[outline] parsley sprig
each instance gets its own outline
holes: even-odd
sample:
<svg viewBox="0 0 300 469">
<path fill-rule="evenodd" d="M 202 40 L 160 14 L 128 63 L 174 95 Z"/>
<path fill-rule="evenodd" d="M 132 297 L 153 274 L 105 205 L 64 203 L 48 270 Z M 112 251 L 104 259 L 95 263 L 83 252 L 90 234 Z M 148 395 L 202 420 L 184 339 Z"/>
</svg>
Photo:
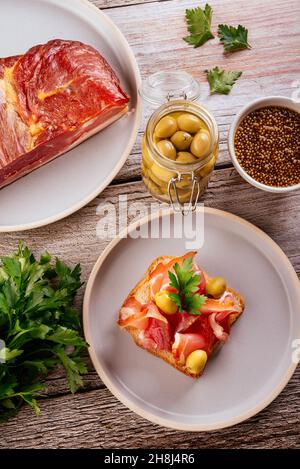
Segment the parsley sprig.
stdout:
<svg viewBox="0 0 300 469">
<path fill-rule="evenodd" d="M 210 90 L 211 94 L 215 93 L 228 95 L 238 78 L 242 75 L 242 71 L 227 71 L 220 69 L 217 66 L 210 70 L 206 70 L 208 82 L 209 82 Z"/>
<path fill-rule="evenodd" d="M 213 11 L 210 5 L 206 4 L 204 10 L 200 7 L 196 7 L 195 9 L 186 9 L 186 19 L 188 27 L 189 36 L 183 38 L 186 42 L 196 48 L 202 45 L 210 39 L 215 38 L 211 31 L 211 27 L 212 15 Z"/>
<path fill-rule="evenodd" d="M 223 42 L 225 52 L 233 52 L 239 50 L 246 49 L 250 49 L 250 46 L 248 42 L 248 30 L 244 26 L 240 25 L 236 27 L 220 24 L 218 27 L 218 34 L 220 38 L 220 42 Z"/>
<path fill-rule="evenodd" d="M 175 302 L 178 307 L 180 312 L 187 312 L 192 315 L 201 315 L 201 306 L 205 303 L 206 297 L 198 293 L 199 288 L 200 276 L 194 273 L 192 268 L 193 260 L 191 257 L 184 259 L 181 266 L 176 262 L 174 266 L 174 273 L 170 271 L 168 273 L 170 281 L 170 286 L 177 290 L 177 293 L 171 291 L 169 294 L 170 299 Z"/>
</svg>

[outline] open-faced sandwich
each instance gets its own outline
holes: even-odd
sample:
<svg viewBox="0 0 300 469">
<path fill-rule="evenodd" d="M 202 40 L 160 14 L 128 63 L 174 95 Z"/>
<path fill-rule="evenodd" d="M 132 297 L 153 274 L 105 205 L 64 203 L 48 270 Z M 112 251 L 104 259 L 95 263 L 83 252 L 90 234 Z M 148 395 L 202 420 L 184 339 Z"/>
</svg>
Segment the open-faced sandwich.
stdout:
<svg viewBox="0 0 300 469">
<path fill-rule="evenodd" d="M 220 277 L 210 278 L 208 274 L 197 265 L 194 258 L 196 253 L 192 251 L 181 257 L 173 257 L 167 256 L 159 257 L 152 262 L 145 275 L 128 296 L 120 309 L 118 323 L 120 327 L 128 331 L 138 346 L 165 360 L 171 365 L 189 376 L 197 378 L 201 375 L 209 357 L 217 348 L 227 340 L 232 325 L 243 312 L 245 303 L 242 296 L 228 287 L 225 280 Z"/>
</svg>

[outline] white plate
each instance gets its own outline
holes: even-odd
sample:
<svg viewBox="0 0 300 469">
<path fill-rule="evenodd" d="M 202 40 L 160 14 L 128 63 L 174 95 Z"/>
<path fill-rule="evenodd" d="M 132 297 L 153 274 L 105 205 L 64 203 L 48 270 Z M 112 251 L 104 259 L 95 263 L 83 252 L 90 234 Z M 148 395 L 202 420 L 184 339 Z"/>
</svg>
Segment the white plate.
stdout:
<svg viewBox="0 0 300 469">
<path fill-rule="evenodd" d="M 135 412 L 155 423 L 180 430 L 199 431 L 218 429 L 238 423 L 254 415 L 268 405 L 284 388 L 297 366 L 292 360 L 294 339 L 300 339 L 300 287 L 296 273 L 285 255 L 272 239 L 256 227 L 240 218 L 225 212 L 206 208 L 204 214 L 204 244 L 197 254 L 198 262 L 212 275 L 221 275 L 226 277 L 230 286 L 243 294 L 246 301 L 246 309 L 233 328 L 230 338 L 217 355 L 209 361 L 204 374 L 199 380 L 194 380 L 177 371 L 166 363 L 136 346 L 129 335 L 117 327 L 118 310 L 129 292 L 143 275 L 151 261 L 159 255 L 181 255 L 186 251 L 184 239 L 174 239 L 117 238 L 110 244 L 97 261 L 88 282 L 84 300 L 84 329 L 93 363 L 101 379 L 116 397 Z M 143 225 L 149 224 L 149 218 L 142 220 Z M 193 217 L 200 216 L 202 208 Z M 168 210 L 163 216 L 168 216 Z"/>
<path fill-rule="evenodd" d="M 71 214 L 92 200 L 106 187 L 122 167 L 132 148 L 137 135 L 140 118 L 140 104 L 138 93 L 140 78 L 138 67 L 129 45 L 119 30 L 108 17 L 93 5 L 85 0 L 0 0 L 0 58 L 25 52 L 32 46 L 56 38 L 79 40 L 95 47 L 109 62 L 121 80 L 121 84 L 131 97 L 131 108 L 135 111 L 99 133 L 66 154 L 8 186 L 0 191 L 0 232 L 28 229 L 51 223 Z"/>
</svg>

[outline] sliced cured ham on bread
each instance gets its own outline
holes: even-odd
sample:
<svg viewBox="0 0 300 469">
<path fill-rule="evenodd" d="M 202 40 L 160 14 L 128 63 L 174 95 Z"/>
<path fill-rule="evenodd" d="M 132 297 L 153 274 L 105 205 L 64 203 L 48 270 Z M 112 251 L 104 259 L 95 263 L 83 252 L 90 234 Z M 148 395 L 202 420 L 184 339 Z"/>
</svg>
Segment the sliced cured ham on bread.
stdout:
<svg viewBox="0 0 300 469">
<path fill-rule="evenodd" d="M 173 270 L 175 263 L 182 263 L 185 258 L 190 257 L 194 258 L 196 252 L 191 252 L 182 257 L 162 256 L 155 259 L 148 268 L 144 276 L 127 296 L 119 312 L 118 326 L 127 331 L 138 346 L 164 360 L 178 370 L 189 376 L 196 378 L 200 377 L 204 368 L 196 373 L 191 371 L 186 364 L 187 357 L 196 350 L 204 350 L 209 358 L 216 349 L 225 342 L 228 337 L 232 325 L 243 312 L 245 305 L 243 297 L 238 293 L 228 287 L 218 300 L 207 296 L 199 316 L 191 315 L 186 312 L 177 312 L 173 314 L 165 314 L 155 303 L 155 294 L 165 289 L 170 290 L 168 272 Z M 199 268 L 194 261 L 193 268 L 195 274 L 199 275 L 199 286 L 201 291 L 205 296 L 205 287 L 210 278 L 207 273 Z"/>
</svg>

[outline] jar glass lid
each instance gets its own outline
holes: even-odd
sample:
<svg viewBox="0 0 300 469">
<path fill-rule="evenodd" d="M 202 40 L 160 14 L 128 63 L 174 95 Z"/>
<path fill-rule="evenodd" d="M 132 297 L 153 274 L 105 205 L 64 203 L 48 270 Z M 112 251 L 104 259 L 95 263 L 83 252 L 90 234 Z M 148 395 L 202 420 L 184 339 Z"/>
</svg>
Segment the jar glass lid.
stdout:
<svg viewBox="0 0 300 469">
<path fill-rule="evenodd" d="M 193 76 L 183 71 L 162 71 L 152 74 L 143 81 L 140 91 L 142 98 L 152 105 L 157 107 L 170 100 L 183 99 L 194 101 L 200 97 L 200 84 L 195 80 Z"/>
</svg>

